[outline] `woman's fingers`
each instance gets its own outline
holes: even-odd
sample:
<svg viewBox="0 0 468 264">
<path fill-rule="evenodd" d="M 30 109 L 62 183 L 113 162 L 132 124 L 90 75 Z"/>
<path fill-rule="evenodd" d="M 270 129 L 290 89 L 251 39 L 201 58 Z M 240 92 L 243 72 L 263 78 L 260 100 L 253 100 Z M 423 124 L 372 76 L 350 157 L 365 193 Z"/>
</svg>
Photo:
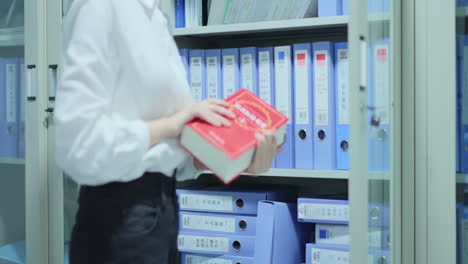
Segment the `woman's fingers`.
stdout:
<svg viewBox="0 0 468 264">
<path fill-rule="evenodd" d="M 210 109 L 218 114 L 219 114 L 232 119 L 236 117 L 235 116 L 234 113 L 233 113 L 225 107 L 213 104 Z"/>
</svg>

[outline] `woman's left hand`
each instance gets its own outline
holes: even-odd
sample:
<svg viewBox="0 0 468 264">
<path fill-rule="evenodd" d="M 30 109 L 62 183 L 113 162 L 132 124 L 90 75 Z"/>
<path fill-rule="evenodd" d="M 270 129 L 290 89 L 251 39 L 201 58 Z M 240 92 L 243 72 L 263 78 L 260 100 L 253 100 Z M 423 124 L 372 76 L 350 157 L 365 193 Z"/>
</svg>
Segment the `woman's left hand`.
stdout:
<svg viewBox="0 0 468 264">
<path fill-rule="evenodd" d="M 253 174 L 259 174 L 267 172 L 271 167 L 272 161 L 276 154 L 282 150 L 282 146 L 278 147 L 277 142 L 276 133 L 272 131 L 265 131 L 261 134 L 256 135 L 258 142 L 251 165 L 249 167 L 246 172 Z"/>
</svg>

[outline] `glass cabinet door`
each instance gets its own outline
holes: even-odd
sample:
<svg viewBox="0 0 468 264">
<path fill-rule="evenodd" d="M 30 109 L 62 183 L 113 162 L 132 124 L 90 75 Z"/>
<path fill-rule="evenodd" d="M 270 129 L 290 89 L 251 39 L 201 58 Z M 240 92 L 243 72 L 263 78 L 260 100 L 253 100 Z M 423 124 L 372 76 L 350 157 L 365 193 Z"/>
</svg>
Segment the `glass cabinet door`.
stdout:
<svg viewBox="0 0 468 264">
<path fill-rule="evenodd" d="M 399 38 L 397 29 L 400 22 L 398 18 L 398 0 L 359 0 L 354 2 L 354 13 L 350 26 L 350 36 L 355 42 L 354 65 L 359 67 L 359 72 L 355 72 L 351 82 L 354 88 L 354 122 L 351 122 L 353 142 L 357 142 L 351 153 L 352 163 L 350 185 L 350 191 L 352 212 L 351 221 L 352 244 L 351 249 L 351 263 L 400 263 L 399 250 L 396 246 L 401 244 L 396 241 L 400 226 L 396 223 L 400 215 L 396 214 L 398 208 L 399 172 L 398 168 L 401 155 L 399 151 L 400 141 L 398 131 L 400 122 L 399 115 L 399 78 L 397 68 L 399 58 L 395 46 Z"/>
<path fill-rule="evenodd" d="M 0 264 L 5 260 L 13 260 L 18 259 L 24 262 L 26 257 L 25 252 L 26 227 L 25 174 L 25 110 L 24 95 L 24 58 L 25 54 L 24 37 L 24 1 L 5 0 L 0 2 Z"/>
</svg>

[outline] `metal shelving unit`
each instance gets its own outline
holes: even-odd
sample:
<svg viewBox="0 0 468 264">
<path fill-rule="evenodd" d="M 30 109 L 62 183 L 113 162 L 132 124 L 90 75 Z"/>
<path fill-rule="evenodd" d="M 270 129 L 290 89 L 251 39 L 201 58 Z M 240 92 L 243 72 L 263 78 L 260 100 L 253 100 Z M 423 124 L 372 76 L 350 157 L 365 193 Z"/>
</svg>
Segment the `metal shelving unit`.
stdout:
<svg viewBox="0 0 468 264">
<path fill-rule="evenodd" d="M 24 159 L 14 158 L 0 158 L 0 166 L 1 164 L 16 165 L 23 165 L 25 164 L 25 160 Z"/>
<path fill-rule="evenodd" d="M 0 29 L 0 47 L 19 46 L 24 46 L 24 29 L 22 26 L 21 28 L 5 29 Z"/>
</svg>

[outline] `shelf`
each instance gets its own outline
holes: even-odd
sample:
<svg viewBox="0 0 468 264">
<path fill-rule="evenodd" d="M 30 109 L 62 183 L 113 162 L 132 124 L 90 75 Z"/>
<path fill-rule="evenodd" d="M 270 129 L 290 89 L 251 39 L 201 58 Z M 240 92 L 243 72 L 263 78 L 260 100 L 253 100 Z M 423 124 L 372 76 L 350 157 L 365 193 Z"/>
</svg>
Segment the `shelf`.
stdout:
<svg viewBox="0 0 468 264">
<path fill-rule="evenodd" d="M 349 171 L 341 170 L 311 170 L 289 169 L 272 169 L 268 172 L 260 175 L 255 175 L 261 177 L 279 177 L 302 178 L 306 178 L 327 179 L 349 179 Z M 212 172 L 208 171 L 204 172 L 209 174 Z M 241 175 L 252 175 L 245 173 Z"/>
<path fill-rule="evenodd" d="M 461 183 L 468 184 L 468 174 L 465 174 L 457 173 L 457 179 L 456 177 L 457 183 Z"/>
<path fill-rule="evenodd" d="M 24 46 L 24 28 L 15 28 L 11 29 L 0 29 L 0 47 L 20 46 Z"/>
<path fill-rule="evenodd" d="M 241 35 L 246 34 L 273 33 L 291 33 L 291 31 L 298 31 L 319 29 L 341 27 L 346 27 L 348 23 L 348 16 L 340 16 L 338 17 L 326 17 L 314 18 L 298 19 L 275 21 L 258 22 L 252 23 L 244 23 L 224 25 L 217 25 L 200 27 L 178 28 L 173 30 L 174 37 L 206 37 L 226 35 Z"/>
<path fill-rule="evenodd" d="M 12 158 L 0 158 L 0 166 L 1 164 L 18 165 L 23 165 L 25 164 L 25 160 L 24 159 Z"/>
<path fill-rule="evenodd" d="M 459 17 L 464 17 L 468 16 L 468 7 L 461 7 L 457 8 L 456 12 L 456 16 Z"/>
</svg>

